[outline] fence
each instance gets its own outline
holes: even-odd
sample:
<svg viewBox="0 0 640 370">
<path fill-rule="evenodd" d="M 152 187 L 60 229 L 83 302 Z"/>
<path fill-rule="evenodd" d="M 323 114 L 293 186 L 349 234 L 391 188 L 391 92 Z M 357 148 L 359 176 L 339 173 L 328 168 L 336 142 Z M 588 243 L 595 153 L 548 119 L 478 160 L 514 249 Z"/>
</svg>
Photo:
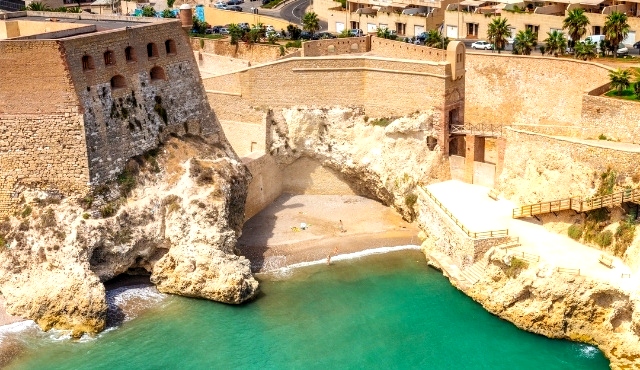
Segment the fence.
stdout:
<svg viewBox="0 0 640 370">
<path fill-rule="evenodd" d="M 495 230 L 479 232 L 472 231 L 463 225 L 461 221 L 456 218 L 430 191 L 426 187 L 422 187 L 422 189 L 428 197 L 432 199 L 436 205 L 440 207 L 445 213 L 465 234 L 471 238 L 476 239 L 486 238 L 503 237 L 508 236 L 508 229 L 500 230 Z"/>
<path fill-rule="evenodd" d="M 471 124 L 467 123 L 462 125 L 458 124 L 450 124 L 450 134 L 469 134 L 473 135 L 482 136 L 501 137 L 503 134 L 503 125 L 485 124 Z"/>
<path fill-rule="evenodd" d="M 532 262 L 539 262 L 540 260 L 540 256 L 535 254 L 527 253 L 523 251 L 523 252 L 516 254 L 519 256 L 524 260 Z"/>
<path fill-rule="evenodd" d="M 580 275 L 580 269 L 570 268 L 556 267 L 555 271 L 559 273 L 561 273 L 573 275 Z"/>
<path fill-rule="evenodd" d="M 628 189 L 608 195 L 600 196 L 586 200 L 582 200 L 578 198 L 570 198 L 539 203 L 523 206 L 513 209 L 512 216 L 514 218 L 530 217 L 531 216 L 566 210 L 573 210 L 577 212 L 585 212 L 591 210 L 618 205 L 627 202 L 640 203 L 640 189 Z"/>
</svg>

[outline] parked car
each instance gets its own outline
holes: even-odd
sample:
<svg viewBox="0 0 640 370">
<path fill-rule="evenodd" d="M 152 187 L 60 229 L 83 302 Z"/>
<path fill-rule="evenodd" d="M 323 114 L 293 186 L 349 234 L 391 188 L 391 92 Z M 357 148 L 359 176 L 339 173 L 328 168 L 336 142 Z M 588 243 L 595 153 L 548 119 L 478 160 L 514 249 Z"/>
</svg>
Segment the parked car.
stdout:
<svg viewBox="0 0 640 370">
<path fill-rule="evenodd" d="M 313 37 L 314 36 L 310 33 L 306 31 L 302 31 L 300 35 L 300 39 L 305 40 L 311 40 Z"/>
<path fill-rule="evenodd" d="M 271 25 L 267 25 L 265 29 L 267 32 L 271 31 L 275 31 L 275 28 Z"/>
<path fill-rule="evenodd" d="M 350 37 L 359 37 L 364 35 L 363 31 L 360 29 L 350 29 L 349 31 Z"/>
<path fill-rule="evenodd" d="M 229 6 L 228 5 L 227 10 L 236 11 L 242 12 L 242 8 L 240 6 L 236 5 L 231 5 L 233 6 Z"/>
<path fill-rule="evenodd" d="M 262 0 L 262 5 L 265 5 L 269 3 L 270 2 L 272 1 L 270 0 Z"/>
<path fill-rule="evenodd" d="M 241 4 L 240 0 L 228 0 L 226 3 L 226 5 L 230 6 L 234 5 L 238 5 Z"/>
<path fill-rule="evenodd" d="M 629 54 L 629 49 L 622 43 L 621 42 L 618 46 L 617 53 L 618 56 L 625 56 Z"/>
<path fill-rule="evenodd" d="M 320 32 L 313 35 L 319 39 L 333 39 L 337 38 L 337 36 L 329 32 Z"/>
<path fill-rule="evenodd" d="M 477 41 L 473 43 L 472 42 L 471 47 L 473 49 L 493 50 L 493 45 L 490 43 L 486 41 Z"/>
<path fill-rule="evenodd" d="M 225 35 L 229 34 L 229 30 L 226 28 L 220 28 L 219 32 L 217 33 Z"/>
<path fill-rule="evenodd" d="M 249 23 L 243 22 L 242 23 L 238 23 L 238 27 L 240 27 L 242 29 L 249 30 L 250 28 L 250 27 Z"/>
<path fill-rule="evenodd" d="M 423 32 L 416 36 L 416 41 L 419 41 L 421 43 L 425 43 L 427 41 L 428 37 L 428 33 L 427 32 Z"/>
<path fill-rule="evenodd" d="M 223 10 L 227 10 L 227 5 L 222 3 L 216 3 L 214 6 L 215 8 Z"/>
</svg>

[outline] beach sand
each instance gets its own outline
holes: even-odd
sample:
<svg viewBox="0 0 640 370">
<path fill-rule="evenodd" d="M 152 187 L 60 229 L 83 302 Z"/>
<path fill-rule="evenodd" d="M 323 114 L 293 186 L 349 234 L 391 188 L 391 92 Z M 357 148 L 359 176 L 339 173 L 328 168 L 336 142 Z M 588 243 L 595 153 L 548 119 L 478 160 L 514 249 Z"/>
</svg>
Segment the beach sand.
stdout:
<svg viewBox="0 0 640 370">
<path fill-rule="evenodd" d="M 15 316 L 10 315 L 6 312 L 5 305 L 5 300 L 0 294 L 0 326 L 7 325 L 17 322 L 22 321 L 26 320 L 25 319 Z"/>
<path fill-rule="evenodd" d="M 239 252 L 250 260 L 253 272 L 264 272 L 297 263 L 327 259 L 328 254 L 343 254 L 381 247 L 414 244 L 420 244 L 417 235 L 419 231 L 417 225 L 406 222 L 392 209 L 376 201 L 357 196 L 317 195 L 290 195 L 284 194 L 269 206 L 246 222 L 237 248 Z M 300 227 L 303 223 L 309 226 L 304 230 Z M 345 232 L 341 232 L 340 221 L 342 221 L 342 227 Z"/>
</svg>

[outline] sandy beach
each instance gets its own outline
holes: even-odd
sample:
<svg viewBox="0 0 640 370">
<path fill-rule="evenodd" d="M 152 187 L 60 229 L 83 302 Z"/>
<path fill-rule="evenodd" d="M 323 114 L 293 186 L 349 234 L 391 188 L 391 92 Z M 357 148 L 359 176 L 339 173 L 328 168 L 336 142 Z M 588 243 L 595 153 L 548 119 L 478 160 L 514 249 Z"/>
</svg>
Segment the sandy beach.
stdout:
<svg viewBox="0 0 640 370">
<path fill-rule="evenodd" d="M 301 262 L 326 259 L 329 254 L 345 254 L 379 247 L 418 244 L 418 227 L 405 221 L 392 209 L 373 200 L 357 196 L 317 195 L 282 195 L 272 204 L 246 222 L 237 249 L 251 261 L 253 272 L 263 272 Z"/>
<path fill-rule="evenodd" d="M 25 320 L 19 317 L 10 315 L 6 312 L 5 305 L 5 300 L 0 294 L 0 326 L 7 325 L 17 322 L 21 321 Z"/>
</svg>

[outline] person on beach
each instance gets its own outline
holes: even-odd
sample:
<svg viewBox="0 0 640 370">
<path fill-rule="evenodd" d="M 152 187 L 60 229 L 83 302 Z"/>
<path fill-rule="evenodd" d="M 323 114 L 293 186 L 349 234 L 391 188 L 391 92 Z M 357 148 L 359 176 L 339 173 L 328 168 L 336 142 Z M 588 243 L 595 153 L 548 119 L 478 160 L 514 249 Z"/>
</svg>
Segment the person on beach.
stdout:
<svg viewBox="0 0 640 370">
<path fill-rule="evenodd" d="M 343 226 L 343 224 L 342 220 L 339 220 L 339 225 L 340 231 L 341 233 L 345 233 L 346 231 Z"/>
<path fill-rule="evenodd" d="M 331 254 L 328 254 L 327 257 L 327 265 L 331 265 Z"/>
</svg>

